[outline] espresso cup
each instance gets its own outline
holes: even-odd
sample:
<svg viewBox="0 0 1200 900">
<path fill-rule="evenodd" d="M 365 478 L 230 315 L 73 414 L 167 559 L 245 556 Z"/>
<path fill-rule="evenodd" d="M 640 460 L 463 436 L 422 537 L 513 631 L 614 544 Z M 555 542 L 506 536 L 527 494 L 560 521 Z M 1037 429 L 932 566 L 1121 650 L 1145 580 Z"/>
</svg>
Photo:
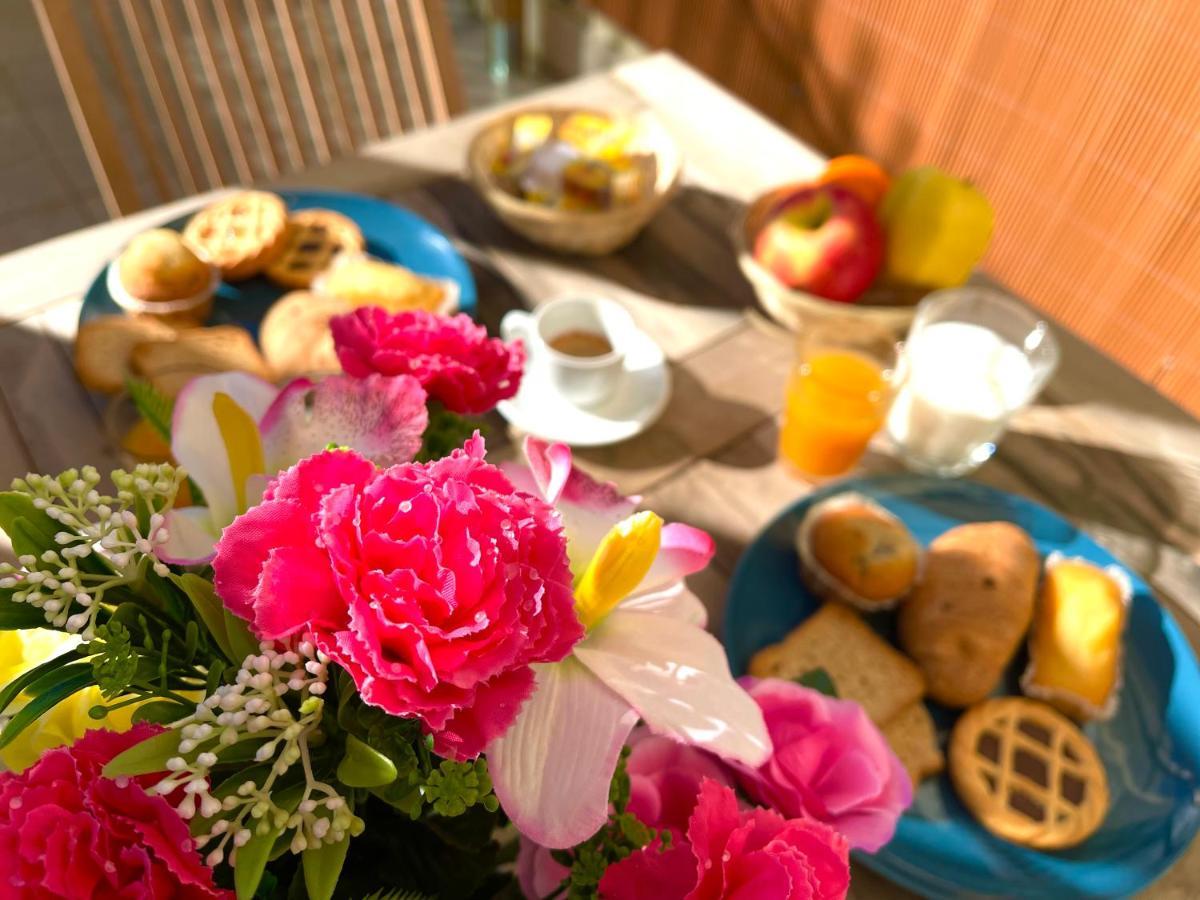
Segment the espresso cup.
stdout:
<svg viewBox="0 0 1200 900">
<path fill-rule="evenodd" d="M 583 408 L 601 404 L 612 395 L 622 378 L 625 350 L 635 327 L 631 316 L 620 304 L 602 297 L 572 296 L 551 300 L 532 313 L 512 311 L 501 321 L 500 332 L 507 341 L 518 337 L 524 341 L 531 358 L 541 362 L 555 389 L 570 402 Z"/>
</svg>

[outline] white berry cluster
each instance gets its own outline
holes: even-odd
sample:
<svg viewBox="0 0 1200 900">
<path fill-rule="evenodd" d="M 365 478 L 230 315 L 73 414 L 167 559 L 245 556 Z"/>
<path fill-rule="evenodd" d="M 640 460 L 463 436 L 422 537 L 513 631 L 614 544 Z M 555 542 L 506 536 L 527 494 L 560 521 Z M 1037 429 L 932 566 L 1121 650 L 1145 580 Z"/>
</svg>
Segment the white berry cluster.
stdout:
<svg viewBox="0 0 1200 900">
<path fill-rule="evenodd" d="M 233 683 L 223 686 L 197 706 L 196 714 L 172 726 L 180 730 L 179 754 L 166 762 L 169 773 L 152 790 L 166 796 L 182 788 L 184 796 L 176 808 L 185 820 L 200 815 L 213 821 L 207 832 L 196 839 L 207 851 L 206 862 L 213 867 L 228 857 L 230 862 L 253 835 L 293 830 L 290 847 L 293 854 L 362 833 L 363 824 L 333 787 L 314 778 L 309 757 L 309 740 L 319 727 L 324 710 L 329 658 L 316 649 L 307 635 L 292 647 L 284 648 L 267 641 L 260 644 L 260 654 L 247 656 Z M 261 742 L 253 754 L 256 763 L 274 762 L 261 784 L 250 778 L 238 784 L 235 791 L 217 798 L 210 791 L 210 772 L 225 751 L 245 741 Z M 278 782 L 299 762 L 305 782 L 282 790 Z"/>
<path fill-rule="evenodd" d="M 43 611 L 48 624 L 91 640 L 105 593 L 116 586 L 140 582 L 149 566 L 162 577 L 170 572 L 153 554 L 167 540 L 166 517 L 186 476 L 184 470 L 165 464 L 141 464 L 131 473 L 119 469 L 110 474 L 118 493 L 114 496 L 99 493 L 100 475 L 93 466 L 68 470 L 56 477 L 34 474 L 13 481 L 13 490 L 30 496 L 32 503 L 60 528 L 53 537 L 59 548 L 19 555 L 18 566 L 0 562 L 0 588 L 14 589 L 11 601 L 29 604 Z M 95 555 L 107 563 L 100 572 L 95 566 L 80 566 L 80 560 Z M 145 529 L 139 524 L 138 505 L 146 511 Z"/>
</svg>

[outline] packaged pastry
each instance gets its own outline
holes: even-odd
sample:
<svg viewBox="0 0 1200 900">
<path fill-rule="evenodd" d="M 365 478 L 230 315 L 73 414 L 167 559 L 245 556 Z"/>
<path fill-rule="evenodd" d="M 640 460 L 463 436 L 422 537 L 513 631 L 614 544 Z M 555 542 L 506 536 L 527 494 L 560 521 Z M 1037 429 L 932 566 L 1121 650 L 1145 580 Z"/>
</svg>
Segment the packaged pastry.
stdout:
<svg viewBox="0 0 1200 900">
<path fill-rule="evenodd" d="M 880 505 L 857 493 L 844 493 L 815 504 L 807 512 L 797 532 L 796 541 L 802 579 L 812 592 L 824 599 L 840 600 L 867 612 L 891 608 L 909 594 L 918 576 L 922 548 L 903 523 Z"/>
<path fill-rule="evenodd" d="M 956 792 L 969 811 L 988 831 L 1014 843 L 1045 850 L 1061 849 L 1079 845 L 1103 824 L 1111 800 L 1105 769 L 1092 743 L 1071 721 L 1045 704 L 1022 697 L 1005 697 L 988 700 L 969 709 L 954 726 L 948 749 L 950 777 Z"/>
<path fill-rule="evenodd" d="M 931 543 L 925 555 L 923 573 L 911 597 L 901 606 L 898 617 L 899 643 L 924 671 L 930 697 L 949 707 L 965 707 L 984 699 L 996 687 L 1028 631 L 1032 617 L 1040 566 L 1038 554 L 1027 532 L 1008 522 L 962 524 L 944 533 Z"/>
<path fill-rule="evenodd" d="M 179 233 L 166 228 L 158 228 L 137 235 L 117 258 L 117 269 L 123 288 L 135 299 L 151 302 L 162 302 L 191 298 L 211 287 L 213 269 L 188 248 Z"/>
<path fill-rule="evenodd" d="M 1115 564 L 1102 568 L 1080 558 L 1066 558 L 1056 552 L 1047 558 L 1029 642 L 1029 662 L 1020 682 L 1025 694 L 1045 701 L 1078 720 L 1108 719 L 1116 712 L 1121 679 L 1122 639 L 1133 589 L 1129 576 Z"/>
<path fill-rule="evenodd" d="M 359 255 L 340 254 L 330 268 L 313 282 L 314 293 L 339 298 L 351 307 L 378 306 L 394 313 L 410 310 L 422 310 L 448 315 L 458 308 L 458 284 L 448 279 L 434 279 L 421 276 L 402 266 Z"/>
<path fill-rule="evenodd" d="M 241 280 L 258 274 L 271 262 L 282 248 L 286 236 L 288 212 L 283 200 L 275 194 L 262 191 L 243 191 L 219 200 L 200 210 L 189 221 L 183 230 L 183 238 L 200 257 L 220 269 L 222 277 L 229 281 Z"/>
</svg>

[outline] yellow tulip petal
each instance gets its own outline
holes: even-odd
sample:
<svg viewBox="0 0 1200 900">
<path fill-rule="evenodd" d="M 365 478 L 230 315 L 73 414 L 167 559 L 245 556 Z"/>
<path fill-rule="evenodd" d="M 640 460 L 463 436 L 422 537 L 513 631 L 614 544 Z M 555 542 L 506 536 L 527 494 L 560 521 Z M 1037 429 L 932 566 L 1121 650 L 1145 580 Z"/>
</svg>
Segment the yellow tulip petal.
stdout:
<svg viewBox="0 0 1200 900">
<path fill-rule="evenodd" d="M 257 424 L 245 410 L 228 394 L 218 391 L 213 395 L 212 408 L 227 455 L 234 488 L 238 514 L 244 512 L 248 507 L 246 500 L 246 483 L 248 478 L 265 470 L 264 456 L 260 434 Z"/>
<path fill-rule="evenodd" d="M 583 625 L 589 629 L 603 619 L 617 604 L 631 593 L 643 579 L 653 563 L 659 551 L 663 521 L 656 513 L 645 511 L 633 515 L 616 524 L 605 536 L 575 589 L 576 611 Z"/>
</svg>

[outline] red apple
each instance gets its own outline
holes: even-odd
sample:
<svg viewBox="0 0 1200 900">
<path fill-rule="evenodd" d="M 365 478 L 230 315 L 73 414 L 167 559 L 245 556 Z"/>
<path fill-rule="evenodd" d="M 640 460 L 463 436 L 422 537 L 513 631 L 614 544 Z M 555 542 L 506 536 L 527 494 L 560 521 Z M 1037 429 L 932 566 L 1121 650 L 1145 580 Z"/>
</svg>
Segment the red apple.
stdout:
<svg viewBox="0 0 1200 900">
<path fill-rule="evenodd" d="M 757 261 L 787 286 L 839 302 L 855 302 L 877 276 L 883 262 L 885 247 L 884 235 L 873 210 L 855 194 L 837 185 L 815 185 L 799 190 L 781 203 L 773 217 L 759 233 L 755 242 L 754 254 Z"/>
</svg>

